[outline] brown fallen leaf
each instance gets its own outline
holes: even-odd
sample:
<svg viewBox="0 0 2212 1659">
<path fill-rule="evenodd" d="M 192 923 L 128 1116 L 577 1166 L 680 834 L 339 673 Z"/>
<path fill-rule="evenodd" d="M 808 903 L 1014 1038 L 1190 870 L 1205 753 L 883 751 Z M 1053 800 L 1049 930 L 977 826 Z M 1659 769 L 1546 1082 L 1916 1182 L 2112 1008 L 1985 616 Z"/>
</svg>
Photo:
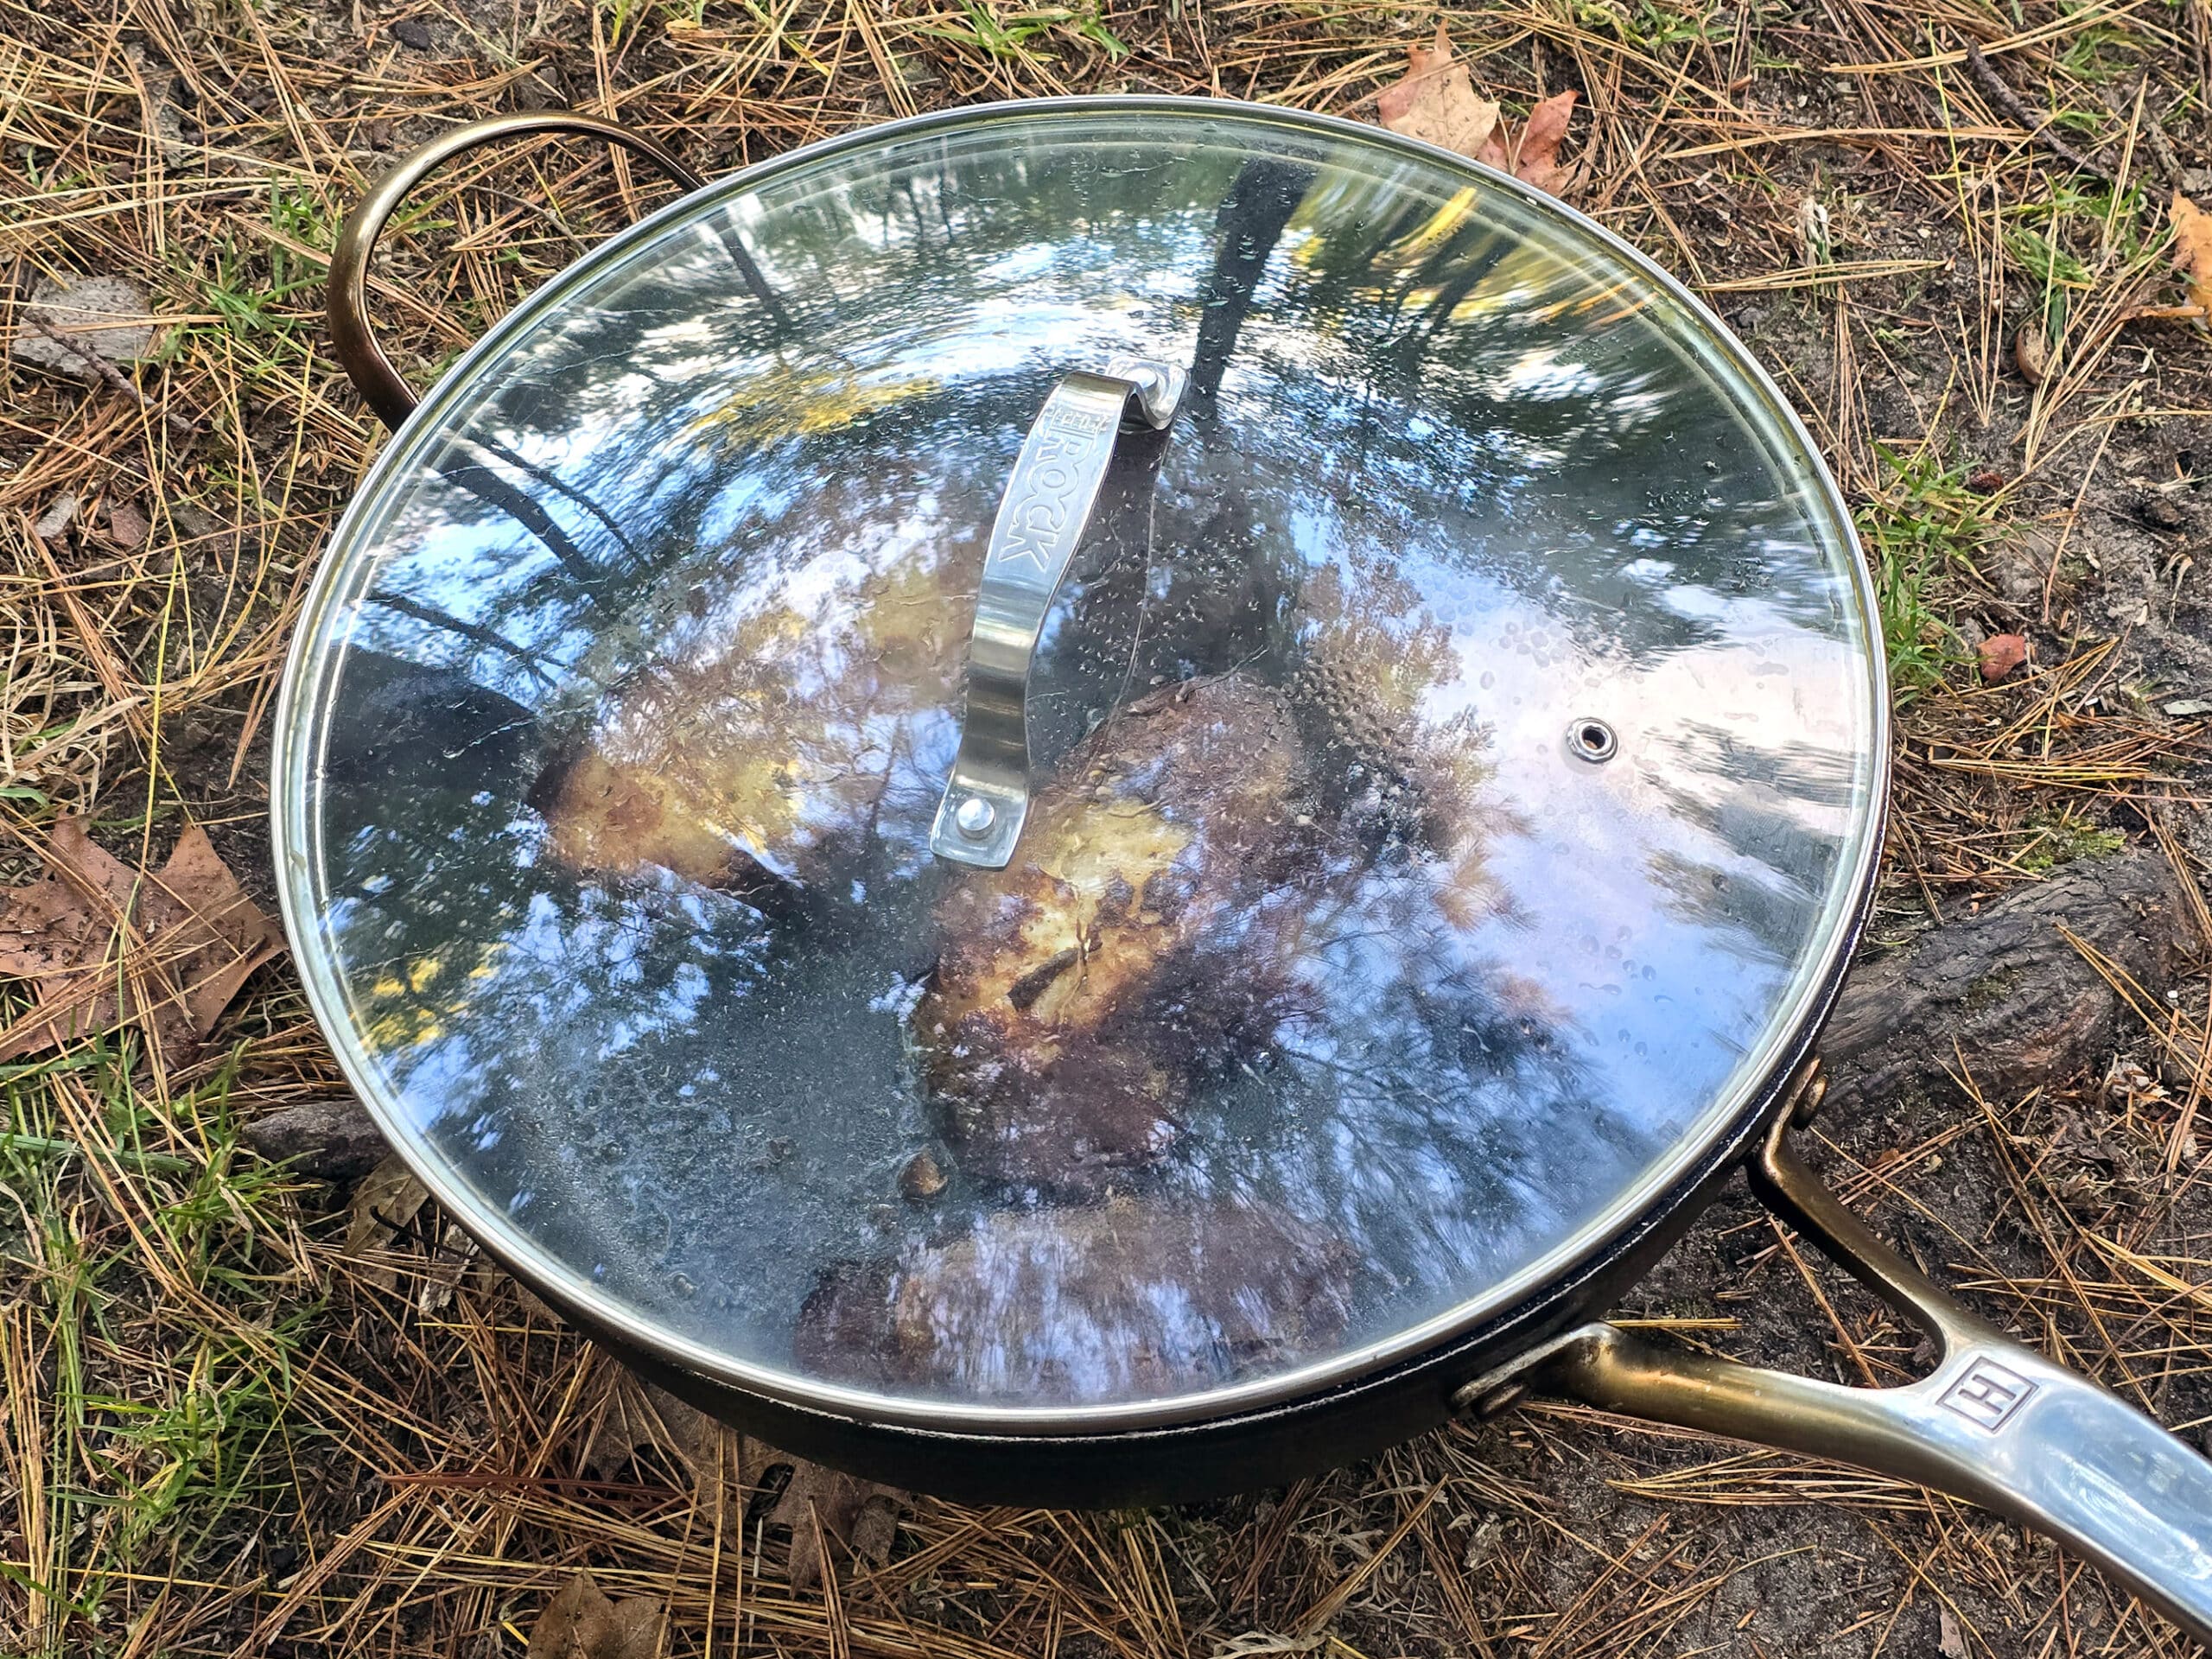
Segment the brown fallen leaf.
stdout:
<svg viewBox="0 0 2212 1659">
<path fill-rule="evenodd" d="M 1986 683 L 1994 683 L 2001 680 L 2027 659 L 2029 652 L 2027 641 L 2018 633 L 2003 633 L 1983 639 L 1976 648 L 1980 677 Z"/>
<path fill-rule="evenodd" d="M 142 876 L 94 844 L 79 818 L 63 817 L 50 832 L 46 876 L 0 900 L 0 973 L 35 981 L 38 1006 L 0 1036 L 0 1061 L 135 1021 L 170 1063 L 190 1058 L 250 975 L 283 948 L 283 933 L 244 892 L 197 824 L 188 826 L 160 873 Z"/>
<path fill-rule="evenodd" d="M 664 1614 L 662 1603 L 651 1596 L 610 1601 L 586 1571 L 580 1573 L 546 1605 L 531 1630 L 524 1659 L 657 1659 Z"/>
<path fill-rule="evenodd" d="M 1377 100 L 1377 119 L 1387 129 L 1479 160 L 1495 137 L 1500 118 L 1499 105 L 1475 92 L 1467 63 L 1452 48 L 1445 25 L 1440 22 L 1432 46 L 1414 45 L 1408 51 L 1409 67 L 1405 76 L 1382 92 Z"/>
<path fill-rule="evenodd" d="M 720 1466 L 726 1479 L 734 1484 L 740 1478 L 742 1440 L 735 1433 L 663 1389 L 619 1371 L 608 1393 L 606 1409 L 581 1460 L 582 1469 L 594 1479 L 610 1480 L 639 1448 L 652 1447 L 668 1452 L 683 1469 L 701 1479 Z"/>
<path fill-rule="evenodd" d="M 2190 301 L 2201 311 L 2212 317 L 2212 216 L 2196 206 L 2191 200 L 2177 190 L 2170 206 L 2170 217 L 2177 233 L 2174 264 L 2188 282 Z"/>
<path fill-rule="evenodd" d="M 350 1202 L 348 1230 L 340 1249 L 340 1256 L 362 1264 L 359 1277 L 388 1291 L 397 1288 L 399 1271 L 392 1262 L 375 1259 L 419 1213 L 429 1198 L 429 1192 L 406 1164 L 395 1155 L 386 1157 L 358 1185 Z"/>
<path fill-rule="evenodd" d="M 1513 172 L 1520 178 L 1544 192 L 1563 198 L 1581 183 L 1580 168 L 1567 169 L 1558 165 L 1557 153 L 1566 137 L 1578 92 L 1569 89 L 1545 99 L 1534 107 L 1524 126 L 1514 157 Z"/>
<path fill-rule="evenodd" d="M 786 1577 L 794 1591 L 815 1587 L 823 1580 L 824 1531 L 874 1566 L 887 1561 L 896 1536 L 898 1517 L 906 1501 L 904 1492 L 793 1458 L 791 1478 L 768 1517 L 769 1524 L 791 1527 L 792 1538 Z"/>
<path fill-rule="evenodd" d="M 1483 97 L 1474 86 L 1469 66 L 1455 52 L 1440 22 L 1432 44 L 1409 47 L 1407 74 L 1382 92 L 1377 99 L 1377 121 L 1389 130 L 1440 146 L 1508 172 L 1543 191 L 1562 198 L 1584 181 L 1584 169 L 1561 168 L 1557 159 L 1578 94 L 1567 90 L 1536 104 L 1516 138 L 1502 118 L 1498 103 Z"/>
</svg>

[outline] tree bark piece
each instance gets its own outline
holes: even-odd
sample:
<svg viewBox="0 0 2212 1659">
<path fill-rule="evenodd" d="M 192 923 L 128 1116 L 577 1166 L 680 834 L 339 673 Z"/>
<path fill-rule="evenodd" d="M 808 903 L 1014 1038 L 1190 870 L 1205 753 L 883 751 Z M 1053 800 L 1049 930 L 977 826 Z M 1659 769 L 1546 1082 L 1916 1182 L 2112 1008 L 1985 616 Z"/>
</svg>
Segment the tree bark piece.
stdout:
<svg viewBox="0 0 2212 1659">
<path fill-rule="evenodd" d="M 365 1107 L 351 1095 L 289 1106 L 245 1125 L 241 1137 L 259 1154 L 273 1162 L 292 1160 L 294 1168 L 318 1179 L 339 1182 L 353 1180 L 370 1172 L 388 1154 L 388 1147 Z"/>
<path fill-rule="evenodd" d="M 2170 863 L 2155 851 L 2137 850 L 2071 863 L 2045 882 L 2007 892 L 1972 916 L 1928 929 L 1904 947 L 1859 963 L 1847 982 L 1819 1048 L 1834 1076 L 1830 1099 L 1839 1103 L 1878 1100 L 1905 1090 L 1942 1088 L 1963 1063 L 1979 1088 L 1993 1098 L 2016 1098 L 2035 1088 L 2069 1082 L 2101 1059 L 2122 1030 L 2122 1001 L 2058 931 L 2061 923 L 2120 965 L 2152 995 L 2163 997 L 2194 943 L 2189 909 Z"/>
</svg>

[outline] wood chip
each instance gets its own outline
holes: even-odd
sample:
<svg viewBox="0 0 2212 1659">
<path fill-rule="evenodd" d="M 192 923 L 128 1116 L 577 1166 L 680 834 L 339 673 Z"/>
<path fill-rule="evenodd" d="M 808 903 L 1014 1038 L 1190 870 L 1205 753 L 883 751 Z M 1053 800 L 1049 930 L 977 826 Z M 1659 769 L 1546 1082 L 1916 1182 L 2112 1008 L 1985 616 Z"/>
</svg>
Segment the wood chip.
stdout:
<svg viewBox="0 0 2212 1659">
<path fill-rule="evenodd" d="M 146 290 L 125 278 L 95 275 L 64 282 L 45 279 L 37 285 L 9 347 L 11 354 L 22 360 L 86 377 L 97 373 L 99 361 L 127 362 L 147 355 L 155 334 Z"/>
<path fill-rule="evenodd" d="M 65 493 L 54 499 L 33 524 L 34 533 L 42 540 L 52 541 L 61 537 L 76 517 L 79 507 L 79 498 L 73 493 Z"/>
<path fill-rule="evenodd" d="M 141 511 L 130 503 L 118 503 L 110 507 L 108 518 L 108 539 L 117 546 L 126 550 L 137 549 L 146 541 L 149 528 L 148 520 Z"/>
</svg>

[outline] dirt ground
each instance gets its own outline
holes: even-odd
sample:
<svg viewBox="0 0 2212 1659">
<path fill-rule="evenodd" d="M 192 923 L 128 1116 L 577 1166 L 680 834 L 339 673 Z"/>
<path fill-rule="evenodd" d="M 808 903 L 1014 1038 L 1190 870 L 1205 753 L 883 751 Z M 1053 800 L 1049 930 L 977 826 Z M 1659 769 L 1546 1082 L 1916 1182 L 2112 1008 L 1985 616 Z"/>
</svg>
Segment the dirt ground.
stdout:
<svg viewBox="0 0 2212 1659">
<path fill-rule="evenodd" d="M 771 1459 L 747 1457 L 743 1508 L 704 1499 L 679 1447 L 607 1444 L 620 1379 L 424 1208 L 380 1249 L 346 1252 L 349 1187 L 272 1168 L 245 1138 L 257 1120 L 344 1090 L 286 961 L 257 972 L 196 1062 L 150 1067 L 117 1034 L 0 1066 L 10 1118 L 0 1138 L 0 1654 L 520 1656 L 547 1601 L 587 1565 L 609 1594 L 664 1603 L 658 1652 L 920 1656 L 1323 1654 L 1940 1656 L 2175 1655 L 2188 1645 L 2098 1575 L 2018 1528 L 1901 1484 L 1547 1402 L 1448 1431 L 1317 1482 L 1197 1508 L 1100 1516 L 906 1506 L 886 1560 L 833 1548 L 824 1585 L 793 1589 Z M 1584 94 L 1567 153 L 1590 163 L 1577 203 L 1700 289 L 1783 384 L 1852 498 L 1882 595 L 1897 701 L 1896 811 L 1871 957 L 2127 844 L 2159 853 L 2194 884 L 2212 842 L 2200 805 L 2212 695 L 2212 346 L 2179 307 L 2166 205 L 2177 188 L 2212 204 L 2212 22 L 2206 2 L 1554 0 L 1442 13 L 1479 81 L 1516 113 L 1564 86 Z M 0 706 L 0 879 L 30 880 L 57 817 L 86 813 L 103 845 L 143 869 L 194 821 L 265 902 L 268 719 L 289 626 L 325 537 L 383 435 L 333 363 L 320 316 L 327 255 L 346 207 L 413 143 L 488 111 L 564 104 L 620 113 L 713 175 L 893 114 L 993 98 L 1092 90 L 1213 91 L 1365 118 L 1438 12 L 1336 0 L 1094 4 L 501 0 L 248 7 L 230 0 L 0 0 L 0 334 L 18 340 L 41 281 L 112 275 L 143 288 L 159 335 L 111 372 L 0 359 L 0 522 L 9 653 Z M 1827 1114 L 1807 1141 L 1859 1210 L 1993 1320 L 2092 1373 L 2201 1445 L 2212 1414 L 2212 1198 L 2196 1118 L 2212 1072 L 2202 974 L 2185 973 L 2074 1071 L 1992 1093 L 1964 1046 L 1944 1058 L 1955 1077 Z M 402 365 L 421 385 L 512 302 L 664 188 L 557 143 L 470 173 L 391 238 L 378 305 Z M 1620 1311 L 1719 1352 L 1840 1378 L 1910 1374 L 1917 1339 L 1732 1190 Z M 2031 660 L 1985 686 L 1976 646 L 2015 633 Z"/>
</svg>

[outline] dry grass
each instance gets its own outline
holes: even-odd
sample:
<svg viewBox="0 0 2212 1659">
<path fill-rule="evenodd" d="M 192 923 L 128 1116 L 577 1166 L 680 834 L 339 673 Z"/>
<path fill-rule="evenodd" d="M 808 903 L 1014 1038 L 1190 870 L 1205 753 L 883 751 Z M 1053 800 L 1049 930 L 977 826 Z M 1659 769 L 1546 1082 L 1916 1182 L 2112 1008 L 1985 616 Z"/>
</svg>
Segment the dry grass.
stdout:
<svg viewBox="0 0 2212 1659">
<path fill-rule="evenodd" d="M 261 1166 L 238 1140 L 243 1121 L 341 1085 L 284 967 L 259 975 L 200 1064 L 149 1070 L 118 1039 L 0 1072 L 10 1118 L 0 1137 L 0 1653 L 514 1656 L 543 1599 L 585 1563 L 610 1592 L 666 1599 L 665 1653 L 995 1656 L 1450 1652 L 1484 1655 L 2172 1654 L 2177 1641 L 2076 1563 L 1983 1516 L 1895 1484 L 1554 1406 L 1448 1432 L 1317 1483 L 1201 1509 L 1097 1516 L 914 1505 L 888 1567 L 835 1557 L 823 1590 L 792 1592 L 765 1508 L 702 1503 L 679 1462 L 648 1449 L 604 1480 L 583 1462 L 617 1378 L 425 1211 L 378 1261 L 341 1258 L 327 1191 Z M 2211 148 L 2208 0 L 1836 1 L 1719 7 L 1702 0 L 1536 0 L 1450 13 L 1453 34 L 1510 107 L 1580 87 L 1595 213 L 1710 295 L 1783 378 L 1859 507 L 1897 631 L 1902 771 L 1884 925 L 1945 914 L 2120 836 L 2154 836 L 2193 871 L 2207 728 L 2163 708 L 2212 684 L 2202 563 L 2210 354 L 2199 329 L 2135 315 L 2171 293 L 2161 201 Z M 1007 0 L 682 0 L 252 9 L 226 0 L 0 0 L 1 334 L 41 276 L 116 273 L 146 287 L 162 344 L 121 386 L 10 362 L 0 416 L 1 861 L 27 876 L 54 814 L 90 811 L 107 844 L 153 867 L 188 817 L 265 893 L 265 732 L 279 656 L 307 573 L 378 434 L 330 361 L 319 317 L 326 251 L 344 210 L 406 144 L 488 110 L 565 103 L 621 115 L 713 174 L 885 116 L 982 99 L 1126 87 L 1248 96 L 1361 116 L 1434 13 L 1337 0 L 1020 7 Z M 1910 1102 L 1834 1133 L 1828 1165 L 1848 1194 L 1993 1313 L 2178 1423 L 2212 1414 L 2212 1207 L 2196 1128 L 2212 1075 L 2201 988 L 2177 1011 L 2136 995 L 2145 1020 L 2111 1088 L 2021 1102 Z M 559 143 L 466 168 L 392 237 L 378 301 L 404 365 L 426 379 L 518 296 L 665 188 Z M 1902 1375 L 1914 1338 L 1824 1280 L 1774 1227 L 1739 1204 L 1719 1210 L 1644 1294 L 1646 1316 L 1726 1351 Z M 2018 99 L 2112 177 L 2078 171 L 2024 130 L 1964 56 L 1973 41 Z M 1984 689 L 1967 662 L 1975 634 L 2018 629 L 2038 652 L 2024 676 Z M 2050 369 L 2031 390 L 2012 365 L 2020 327 L 2047 330 Z M 2161 502 L 2195 523 L 2179 536 L 2143 527 Z M 66 494 L 76 520 L 50 537 L 32 525 Z"/>
</svg>

